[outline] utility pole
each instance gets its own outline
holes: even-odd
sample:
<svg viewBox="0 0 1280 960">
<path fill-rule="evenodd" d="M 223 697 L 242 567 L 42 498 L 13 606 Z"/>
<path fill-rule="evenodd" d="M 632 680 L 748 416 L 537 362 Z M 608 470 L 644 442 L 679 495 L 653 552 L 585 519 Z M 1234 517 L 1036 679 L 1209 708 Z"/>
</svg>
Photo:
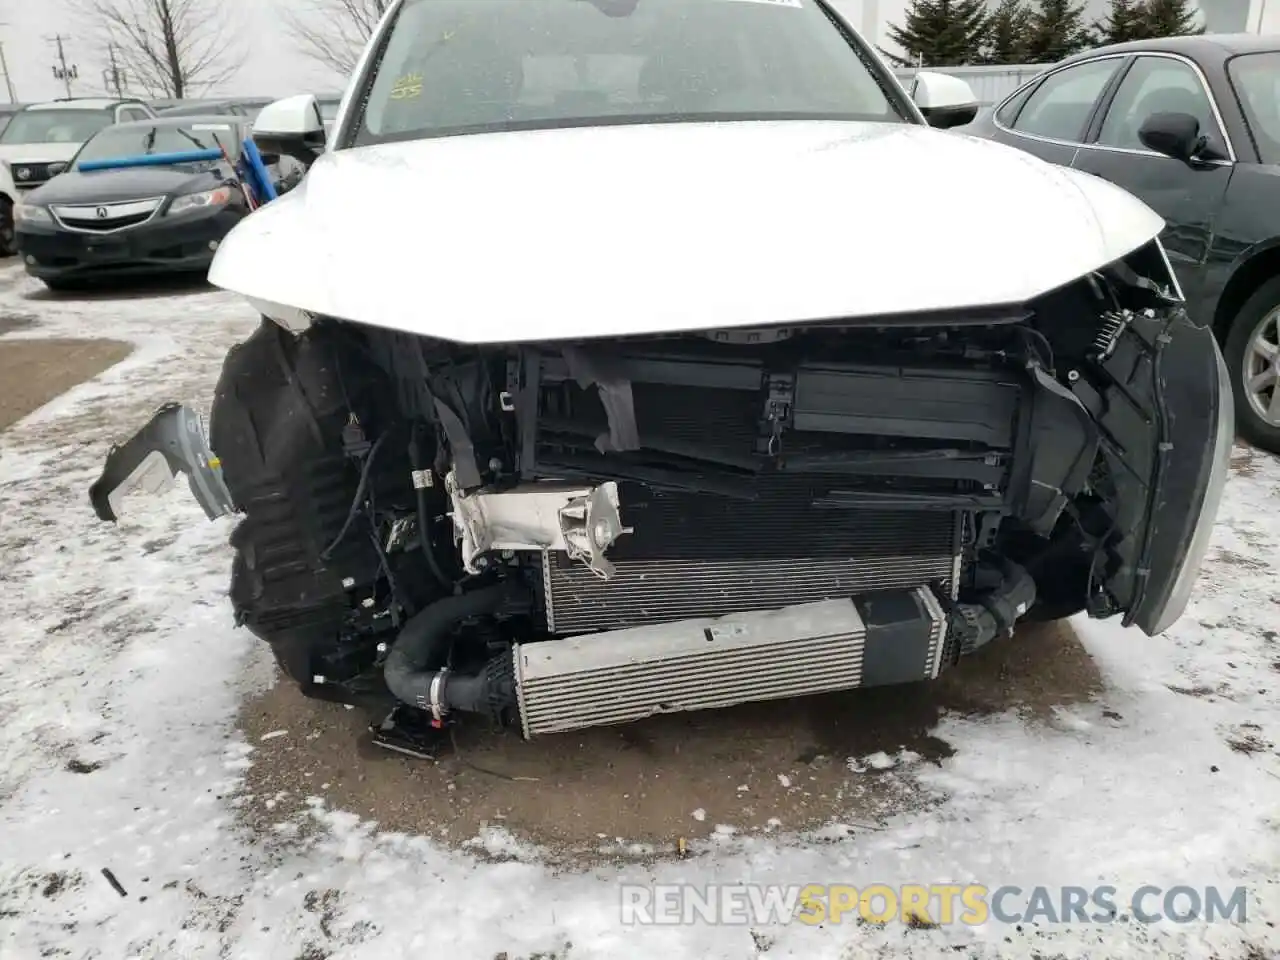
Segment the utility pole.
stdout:
<svg viewBox="0 0 1280 960">
<path fill-rule="evenodd" d="M 48 40 L 56 44 L 58 60 L 58 64 L 53 67 L 53 74 L 55 78 L 63 82 L 67 98 L 72 98 L 72 91 L 71 82 L 78 79 L 78 69 L 76 64 L 67 64 L 63 43 L 65 39 L 70 41 L 71 37 L 57 34 Z"/>
<path fill-rule="evenodd" d="M 122 98 L 127 84 L 124 72 L 119 66 L 116 57 L 116 47 L 115 43 L 109 43 L 108 48 L 110 60 L 110 66 L 104 72 L 104 84 L 107 89 L 114 92 L 118 98 Z"/>
<path fill-rule="evenodd" d="M 12 104 L 17 102 L 16 94 L 7 65 L 7 61 L 4 52 L 3 42 L 0 42 L 0 73 L 3 73 L 8 98 L 8 102 Z M 7 27 L 8 23 L 0 22 L 0 27 Z"/>
<path fill-rule="evenodd" d="M 15 91 L 7 65 L 7 61 L 4 52 L 3 42 L 0 42 L 0 72 L 3 72 L 6 87 L 8 102 L 11 104 L 16 104 L 17 100 Z"/>
</svg>

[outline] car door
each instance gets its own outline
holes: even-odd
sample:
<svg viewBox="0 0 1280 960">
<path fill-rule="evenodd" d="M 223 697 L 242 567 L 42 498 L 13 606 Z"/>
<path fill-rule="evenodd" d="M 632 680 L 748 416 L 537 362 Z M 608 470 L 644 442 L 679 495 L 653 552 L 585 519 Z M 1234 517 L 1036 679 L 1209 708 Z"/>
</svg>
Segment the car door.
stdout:
<svg viewBox="0 0 1280 960">
<path fill-rule="evenodd" d="M 994 113 L 991 126 L 993 138 L 1031 153 L 1047 161 L 1065 166 L 1072 165 L 1079 144 L 1086 136 L 1097 106 L 1126 62 L 1125 55 L 1110 55 L 1067 65 L 1055 70 L 1007 100 Z"/>
<path fill-rule="evenodd" d="M 1161 239 L 1189 302 L 1197 302 L 1213 237 L 1214 225 L 1233 172 L 1236 155 L 1226 134 L 1219 111 L 1203 75 L 1192 62 L 1179 56 L 1152 53 L 1136 56 L 1095 121 L 1086 143 L 1079 149 L 1073 166 L 1111 181 L 1142 199 L 1167 221 Z M 1141 143 L 1138 132 L 1144 120 L 1158 112 L 1180 112 L 1195 115 L 1215 158 L 1188 163 L 1154 152 Z"/>
</svg>

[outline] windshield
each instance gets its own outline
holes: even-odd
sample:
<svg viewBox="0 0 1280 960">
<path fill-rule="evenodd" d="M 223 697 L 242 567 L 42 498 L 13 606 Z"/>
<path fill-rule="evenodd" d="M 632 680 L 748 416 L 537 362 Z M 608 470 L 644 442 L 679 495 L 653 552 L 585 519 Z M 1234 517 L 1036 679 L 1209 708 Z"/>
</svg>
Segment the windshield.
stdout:
<svg viewBox="0 0 1280 960">
<path fill-rule="evenodd" d="M 1253 136 L 1262 162 L 1268 164 L 1280 164 L 1280 51 L 1237 56 L 1228 62 L 1228 72 Z"/>
<path fill-rule="evenodd" d="M 44 109 L 40 110 L 26 110 L 16 114 L 0 136 L 0 142 L 20 144 L 29 143 L 82 143 L 112 122 L 111 111 L 104 110 Z"/>
<path fill-rule="evenodd" d="M 147 125 L 141 124 L 109 127 L 96 135 L 83 146 L 73 161 L 76 165 L 86 161 L 100 161 L 152 154 L 165 154 L 224 148 L 234 161 L 238 156 L 242 141 L 233 125 L 213 122 L 186 125 L 166 124 Z"/>
<path fill-rule="evenodd" d="M 870 57 L 843 34 L 814 0 L 406 0 L 392 28 L 383 53 L 357 101 L 367 104 L 349 143 L 356 145 L 471 132 L 633 122 L 775 119 L 904 120 L 869 66 Z"/>
</svg>

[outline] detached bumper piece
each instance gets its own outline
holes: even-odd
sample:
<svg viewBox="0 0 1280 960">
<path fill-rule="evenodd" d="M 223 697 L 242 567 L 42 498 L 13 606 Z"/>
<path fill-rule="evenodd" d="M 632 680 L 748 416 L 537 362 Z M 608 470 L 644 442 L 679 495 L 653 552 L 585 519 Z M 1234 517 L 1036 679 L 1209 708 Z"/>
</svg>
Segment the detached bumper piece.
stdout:
<svg viewBox="0 0 1280 960">
<path fill-rule="evenodd" d="M 212 455 L 200 416 L 186 406 L 170 403 L 161 407 L 148 423 L 123 445 L 114 446 L 108 455 L 101 477 L 90 487 L 90 499 L 96 514 L 102 521 L 117 522 L 122 498 L 135 490 L 155 494 L 168 487 L 180 473 L 186 474 L 191 492 L 208 518 L 212 519 L 235 512 L 231 497 L 223 481 L 220 462 Z"/>
<path fill-rule="evenodd" d="M 514 650 L 515 679 L 522 728 L 525 738 L 589 727 L 629 722 L 656 714 L 725 707 L 743 703 L 839 691 L 859 687 L 934 678 L 940 668 L 946 617 L 929 588 L 791 606 L 715 619 L 698 619 L 517 646 Z"/>
</svg>

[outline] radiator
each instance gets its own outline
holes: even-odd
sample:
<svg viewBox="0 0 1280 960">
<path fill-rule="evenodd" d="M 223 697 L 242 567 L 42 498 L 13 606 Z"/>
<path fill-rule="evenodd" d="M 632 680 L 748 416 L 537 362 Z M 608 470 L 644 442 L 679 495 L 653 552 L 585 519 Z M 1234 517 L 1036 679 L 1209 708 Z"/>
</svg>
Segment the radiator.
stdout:
<svg viewBox="0 0 1280 960">
<path fill-rule="evenodd" d="M 703 618 L 518 645 L 513 650 L 518 703 L 525 737 L 632 721 L 656 714 L 689 711 L 934 677 L 938 674 L 944 638 L 944 613 L 927 587 L 909 591 L 881 591 L 859 597 L 802 604 L 717 618 Z"/>
<path fill-rule="evenodd" d="M 543 616 L 549 633 L 571 634 L 717 616 L 848 597 L 871 590 L 910 588 L 930 583 L 952 588 L 959 565 L 959 516 L 953 513 L 868 510 L 823 510 L 811 505 L 827 488 L 821 480 L 780 478 L 763 485 L 760 500 L 746 503 L 721 498 L 623 491 L 623 519 L 635 532 L 620 538 L 608 552 L 616 573 L 606 581 L 562 552 L 544 551 L 541 566 Z"/>
</svg>

